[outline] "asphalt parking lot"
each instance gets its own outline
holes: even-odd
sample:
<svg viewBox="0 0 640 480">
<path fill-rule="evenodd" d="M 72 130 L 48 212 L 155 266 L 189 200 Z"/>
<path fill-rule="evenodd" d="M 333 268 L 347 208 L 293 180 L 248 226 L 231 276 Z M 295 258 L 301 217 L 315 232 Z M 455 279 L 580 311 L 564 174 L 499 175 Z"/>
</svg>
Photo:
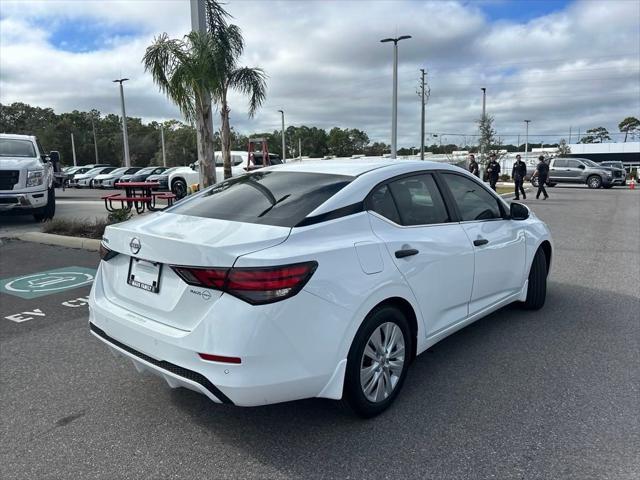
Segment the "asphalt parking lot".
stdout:
<svg viewBox="0 0 640 480">
<path fill-rule="evenodd" d="M 64 219 L 68 220 L 79 219 L 84 219 L 93 220 L 96 218 L 105 218 L 107 215 L 101 196 L 114 192 L 113 190 L 65 189 L 67 190 L 56 189 L 56 219 Z M 0 217 L 0 237 L 7 235 L 40 231 L 42 225 L 34 221 L 32 215 L 12 215 Z"/>
<path fill-rule="evenodd" d="M 318 399 L 247 409 L 214 404 L 202 395 L 183 389 L 172 390 L 158 377 L 138 375 L 129 361 L 114 357 L 88 333 L 86 299 L 90 287 L 86 280 L 98 263 L 96 253 L 13 241 L 0 244 L 0 287 L 23 291 L 25 280 L 38 291 L 18 296 L 0 293 L 0 417 L 2 478 L 381 478 L 460 479 L 464 478 L 633 479 L 640 478 L 640 192 L 619 188 L 595 191 L 579 187 L 549 188 L 550 199 L 525 201 L 551 228 L 556 244 L 546 306 L 540 312 L 526 312 L 510 305 L 444 340 L 418 358 L 413 365 L 403 391 L 391 410 L 368 422 L 353 417 L 336 402 Z M 55 280 L 36 274 L 51 270 Z"/>
</svg>

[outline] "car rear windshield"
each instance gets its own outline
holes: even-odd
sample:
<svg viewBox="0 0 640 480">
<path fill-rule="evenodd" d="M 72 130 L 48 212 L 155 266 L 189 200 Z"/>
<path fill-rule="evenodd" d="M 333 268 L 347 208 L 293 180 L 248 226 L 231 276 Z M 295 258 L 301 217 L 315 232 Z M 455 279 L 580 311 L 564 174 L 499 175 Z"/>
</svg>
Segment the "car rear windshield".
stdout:
<svg viewBox="0 0 640 480">
<path fill-rule="evenodd" d="M 263 171 L 234 178 L 216 185 L 191 200 L 175 206 L 169 211 L 179 214 L 250 223 L 289 227 L 293 227 L 303 220 L 306 216 L 349 183 L 354 177 L 318 173 Z"/>
<path fill-rule="evenodd" d="M 28 140 L 12 139 L 8 139 L 0 139 L 0 157 L 24 157 L 33 158 L 37 156 L 32 142 Z"/>
</svg>

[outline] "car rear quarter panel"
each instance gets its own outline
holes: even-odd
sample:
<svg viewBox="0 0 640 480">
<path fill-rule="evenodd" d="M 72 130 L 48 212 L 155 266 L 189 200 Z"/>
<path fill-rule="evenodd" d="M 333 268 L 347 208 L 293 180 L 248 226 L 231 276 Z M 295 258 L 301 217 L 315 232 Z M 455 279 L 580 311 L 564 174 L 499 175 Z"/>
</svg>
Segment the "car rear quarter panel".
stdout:
<svg viewBox="0 0 640 480">
<path fill-rule="evenodd" d="M 373 235 L 366 211 L 354 215 L 301 228 L 294 228 L 288 239 L 283 243 L 274 247 L 240 257 L 235 265 L 239 267 L 276 265 L 314 260 L 318 262 L 318 268 L 303 291 L 322 299 L 330 305 L 340 307 L 341 314 L 339 318 L 324 318 L 316 312 L 301 311 L 298 320 L 306 325 L 310 338 L 332 344 L 336 362 L 346 357 L 355 334 L 368 313 L 377 305 L 387 299 L 397 297 L 407 300 L 412 306 L 419 320 L 419 338 L 423 338 L 422 323 L 416 299 L 395 265 L 381 241 Z M 358 255 L 357 248 L 367 244 L 367 255 L 373 257 L 371 250 L 375 244 L 379 253 L 380 265 L 373 269 L 370 262 L 362 262 Z"/>
</svg>

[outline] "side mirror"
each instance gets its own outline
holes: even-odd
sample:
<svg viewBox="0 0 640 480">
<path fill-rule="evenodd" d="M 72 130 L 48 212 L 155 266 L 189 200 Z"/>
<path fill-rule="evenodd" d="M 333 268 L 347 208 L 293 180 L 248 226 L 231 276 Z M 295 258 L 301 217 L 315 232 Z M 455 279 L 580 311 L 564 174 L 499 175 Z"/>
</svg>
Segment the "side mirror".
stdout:
<svg viewBox="0 0 640 480">
<path fill-rule="evenodd" d="M 510 216 L 512 220 L 525 220 L 529 218 L 530 212 L 527 206 L 513 201 L 510 205 Z"/>
<path fill-rule="evenodd" d="M 582 164 L 581 164 L 577 167 L 580 169 L 585 169 L 586 167 Z"/>
</svg>

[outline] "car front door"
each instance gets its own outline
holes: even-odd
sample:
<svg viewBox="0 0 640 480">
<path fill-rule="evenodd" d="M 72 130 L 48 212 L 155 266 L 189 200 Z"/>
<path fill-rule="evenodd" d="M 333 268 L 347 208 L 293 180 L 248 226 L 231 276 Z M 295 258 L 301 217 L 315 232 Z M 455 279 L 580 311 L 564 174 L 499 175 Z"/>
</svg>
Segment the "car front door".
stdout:
<svg viewBox="0 0 640 480">
<path fill-rule="evenodd" d="M 420 173 L 394 179 L 375 188 L 368 197 L 367 202 L 372 230 L 385 244 L 392 259 L 417 298 L 424 321 L 427 336 L 435 335 L 448 327 L 465 319 L 468 314 L 468 304 L 473 286 L 474 258 L 473 247 L 461 225 L 449 213 L 432 174 Z"/>
<path fill-rule="evenodd" d="M 475 271 L 473 287 L 469 308 L 470 315 L 480 312 L 519 292 L 523 288 L 525 269 L 525 232 L 523 226 L 518 222 L 508 219 L 501 201 L 496 196 L 480 183 L 462 174 L 441 172 L 439 176 L 446 189 L 446 195 L 455 206 L 460 223 L 473 245 L 475 253 Z"/>
</svg>

